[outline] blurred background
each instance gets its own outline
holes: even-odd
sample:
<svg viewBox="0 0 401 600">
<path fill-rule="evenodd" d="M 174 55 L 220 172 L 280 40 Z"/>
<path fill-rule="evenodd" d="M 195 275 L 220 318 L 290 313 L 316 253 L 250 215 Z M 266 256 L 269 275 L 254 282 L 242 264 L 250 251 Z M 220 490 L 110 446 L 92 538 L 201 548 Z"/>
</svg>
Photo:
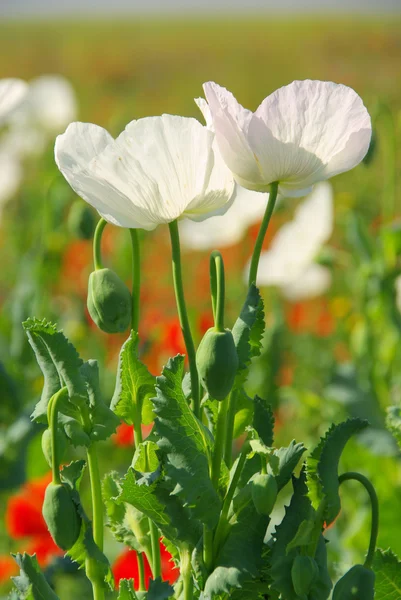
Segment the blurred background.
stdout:
<svg viewBox="0 0 401 600">
<path fill-rule="evenodd" d="M 71 121 L 80 120 L 100 124 L 116 137 L 130 120 L 166 112 L 203 119 L 193 99 L 202 96 L 202 84 L 210 79 L 228 88 L 244 106 L 253 110 L 270 93 L 296 79 L 325 79 L 353 87 L 363 99 L 373 118 L 374 141 L 366 161 L 351 172 L 335 178 L 320 200 L 334 207 L 332 220 L 322 222 L 318 214 L 309 212 L 310 223 L 326 230 L 309 261 L 325 270 L 325 275 L 308 286 L 289 281 L 280 284 L 261 277 L 267 324 L 263 354 L 253 367 L 248 392 L 268 397 L 275 409 L 278 446 L 295 438 L 312 448 L 331 422 L 354 416 L 369 418 L 372 428 L 349 445 L 341 469 L 362 471 L 373 480 L 381 502 L 380 545 L 401 553 L 400 519 L 401 485 L 400 457 L 395 440 L 384 427 L 386 408 L 399 402 L 401 386 L 400 200 L 401 78 L 401 3 L 397 0 L 312 0 L 301 2 L 294 0 L 71 0 L 66 4 L 45 0 L 0 0 L 0 78 L 19 77 L 31 83 L 27 99 L 0 129 L 0 521 L 0 597 L 10 589 L 8 579 L 18 571 L 8 553 L 19 550 L 35 551 L 63 600 L 76 597 L 77 578 L 73 566 L 60 560 L 42 522 L 40 509 L 49 469 L 40 452 L 41 426 L 31 424 L 29 416 L 41 392 L 42 378 L 20 323 L 31 315 L 58 323 L 84 359 L 97 358 L 101 364 L 104 396 L 111 399 L 119 350 L 127 335 L 105 335 L 92 323 L 86 309 L 87 280 L 92 268 L 92 234 L 98 216 L 75 196 L 58 171 L 53 158 L 54 139 Z M 262 213 L 248 197 L 225 224 L 214 223 L 213 231 L 181 229 L 187 301 L 197 342 L 212 322 L 208 270 L 209 252 L 216 247 L 222 251 L 226 265 L 228 326 L 232 326 L 246 295 L 243 271 L 252 251 Z M 152 373 L 159 374 L 168 357 L 184 351 L 171 284 L 168 230 L 160 226 L 155 232 L 142 234 L 141 355 Z M 363 490 L 356 488 L 344 496 L 344 511 L 329 534 L 331 558 L 339 573 L 352 561 L 360 562 L 367 546 L 370 512 Z M 131 267 L 130 242 L 127 232 L 108 226 L 103 241 L 104 260 L 129 284 Z M 101 447 L 102 472 L 127 468 L 132 458 L 132 429 L 122 425 L 115 436 Z M 305 200 L 282 200 L 274 216 L 264 247 L 267 251 L 280 227 L 293 220 Z M 112 562 L 122 556 L 123 549 L 110 539 L 106 552 Z M 237 438 L 242 435 L 245 419 L 237 424 Z"/>
</svg>

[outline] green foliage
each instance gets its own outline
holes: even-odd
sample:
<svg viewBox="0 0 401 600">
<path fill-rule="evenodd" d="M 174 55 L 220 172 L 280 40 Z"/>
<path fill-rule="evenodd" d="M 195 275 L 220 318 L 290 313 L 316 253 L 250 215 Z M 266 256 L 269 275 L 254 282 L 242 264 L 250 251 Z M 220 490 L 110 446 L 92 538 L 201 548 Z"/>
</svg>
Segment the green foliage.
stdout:
<svg viewBox="0 0 401 600">
<path fill-rule="evenodd" d="M 138 600 L 133 585 L 133 579 L 121 579 L 119 586 L 119 592 L 117 600 Z"/>
<path fill-rule="evenodd" d="M 163 582 L 160 577 L 155 580 L 150 580 L 149 585 L 148 594 L 147 592 L 146 600 L 166 600 L 172 596 L 175 590 L 170 586 L 168 582 L 165 581 Z"/>
<path fill-rule="evenodd" d="M 39 566 L 35 555 L 31 556 L 25 553 L 21 554 L 17 553 L 14 557 L 20 569 L 20 576 L 13 577 L 13 581 L 18 591 L 18 598 L 21 600 L 58 600 L 58 597 L 47 582 Z"/>
<path fill-rule="evenodd" d="M 279 491 L 291 480 L 293 472 L 298 464 L 305 450 L 303 443 L 297 443 L 293 439 L 288 447 L 284 447 L 274 451 L 274 455 L 279 459 L 278 472 L 276 479 Z"/>
<path fill-rule="evenodd" d="M 232 332 L 237 350 L 239 362 L 238 372 L 235 386 L 240 387 L 246 379 L 249 365 L 252 358 L 260 355 L 263 334 L 265 326 L 264 319 L 264 305 L 258 289 L 253 283 L 249 289 L 245 302 L 241 310 L 240 314 L 233 327 Z"/>
<path fill-rule="evenodd" d="M 201 384 L 211 398 L 222 401 L 230 393 L 234 383 L 238 367 L 238 356 L 232 333 L 229 329 L 222 331 L 218 331 L 211 327 L 205 334 L 200 343 L 196 355 L 196 364 L 198 371 Z"/>
<path fill-rule="evenodd" d="M 146 366 L 139 360 L 138 353 L 138 333 L 131 331 L 130 336 L 123 345 L 120 352 L 116 384 L 114 394 L 111 403 L 111 409 L 123 420 L 128 424 L 141 423 L 148 424 L 152 422 L 154 417 L 152 409 L 151 399 L 155 394 L 155 387 L 156 379 L 149 372 Z"/>
<path fill-rule="evenodd" d="M 253 426 L 266 446 L 272 446 L 274 439 L 274 425 L 275 421 L 271 405 L 258 396 L 255 396 L 254 401 L 254 407 Z"/>
<path fill-rule="evenodd" d="M 209 476 L 209 458 L 211 445 L 209 432 L 195 416 L 188 405 L 182 390 L 182 381 L 184 366 L 184 359 L 181 355 L 169 360 L 161 376 L 157 378 L 157 396 L 153 401 L 156 416 L 154 429 L 158 437 L 157 443 L 162 453 L 166 477 L 174 482 L 174 492 L 183 502 L 185 507 L 189 507 L 194 516 L 212 529 L 217 523 L 221 503 Z"/>
<path fill-rule="evenodd" d="M 287 600 L 299 600 L 298 596 L 293 587 L 291 572 L 295 558 L 299 556 L 300 548 L 292 542 L 299 534 L 300 528 L 305 521 L 315 521 L 315 512 L 307 495 L 307 489 L 305 481 L 305 475 L 302 471 L 299 479 L 293 478 L 294 493 L 290 504 L 286 509 L 285 515 L 280 525 L 277 526 L 274 535 L 274 542 L 270 556 L 272 587 L 276 590 Z M 326 600 L 329 596 L 332 585 L 327 568 L 327 558 L 324 538 L 318 528 L 316 543 L 313 543 L 313 536 L 305 538 L 308 543 L 307 548 L 311 557 L 316 561 L 319 571 L 313 582 L 309 593 L 308 600 Z M 311 540 L 314 547 L 310 547 Z"/>
<path fill-rule="evenodd" d="M 316 510 L 324 500 L 324 507 L 322 515 L 323 520 L 328 524 L 332 523 L 337 516 L 341 508 L 341 503 L 338 491 L 339 487 L 338 480 L 338 467 L 341 454 L 348 440 L 355 434 L 367 427 L 368 423 L 360 419 L 351 419 L 338 425 L 332 425 L 325 437 L 321 439 L 318 445 L 307 459 L 307 472 L 309 496 L 314 507 Z"/>
<path fill-rule="evenodd" d="M 333 591 L 333 600 L 373 600 L 375 593 L 374 587 L 375 581 L 375 573 L 371 570 L 359 564 L 353 566 L 348 572 L 344 574 L 336 584 Z"/>
<path fill-rule="evenodd" d="M 373 565 L 373 569 L 376 576 L 375 593 L 375 600 L 399 600 L 401 597 L 401 561 L 399 561 L 397 556 L 389 549 L 385 551 L 378 549 L 375 554 Z"/>
<path fill-rule="evenodd" d="M 401 408 L 397 406 L 390 406 L 387 411 L 387 417 L 386 421 L 388 429 L 391 431 L 397 441 L 397 442 L 401 449 Z"/>
<path fill-rule="evenodd" d="M 109 334 L 122 333 L 128 328 L 131 320 L 131 295 L 126 285 L 114 271 L 108 268 L 102 268 L 92 272 L 89 277 L 87 303 L 88 311 L 92 319 L 101 330 Z"/>
</svg>

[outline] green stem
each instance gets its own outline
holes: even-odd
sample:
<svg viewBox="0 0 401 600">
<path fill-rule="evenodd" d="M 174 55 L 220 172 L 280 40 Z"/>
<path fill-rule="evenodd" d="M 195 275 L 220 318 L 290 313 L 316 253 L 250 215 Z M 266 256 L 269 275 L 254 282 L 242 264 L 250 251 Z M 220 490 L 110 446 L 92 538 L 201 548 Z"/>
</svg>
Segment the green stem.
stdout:
<svg viewBox="0 0 401 600">
<path fill-rule="evenodd" d="M 180 557 L 181 561 L 180 570 L 181 571 L 184 589 L 184 593 L 183 600 L 193 600 L 193 583 L 191 561 L 191 553 L 188 547 L 182 547 L 180 551 Z"/>
<path fill-rule="evenodd" d="M 103 584 L 102 586 L 101 582 L 94 580 L 96 581 L 91 581 L 93 594 L 93 600 L 104 600 L 104 597 L 105 599 Z"/>
<path fill-rule="evenodd" d="M 348 472 L 343 474 L 339 478 L 339 485 L 345 481 L 352 480 L 356 480 L 364 486 L 369 495 L 372 513 L 370 541 L 367 556 L 364 565 L 367 568 L 371 568 L 374 557 L 379 527 L 379 509 L 378 498 L 374 487 L 370 481 L 366 477 L 359 473 L 355 472 Z"/>
<path fill-rule="evenodd" d="M 232 448 L 234 431 L 234 427 L 236 408 L 237 392 L 236 390 L 232 390 L 229 396 L 228 410 L 226 424 L 226 434 L 224 454 L 224 459 L 226 464 L 229 469 L 232 465 Z"/>
<path fill-rule="evenodd" d="M 149 520 L 150 534 L 151 538 L 152 554 L 152 567 L 153 579 L 155 579 L 162 576 L 161 569 L 161 557 L 159 539 L 159 535 L 158 530 L 154 522 L 150 518 Z"/>
<path fill-rule="evenodd" d="M 68 391 L 66 387 L 64 387 L 52 396 L 49 402 L 47 411 L 48 413 L 48 424 L 51 434 L 52 462 L 52 480 L 53 484 L 61 484 L 60 471 L 60 452 L 58 440 L 58 406 L 61 400 L 67 396 L 68 398 Z"/>
<path fill-rule="evenodd" d="M 103 265 L 101 257 L 101 242 L 103 231 L 108 222 L 105 219 L 101 218 L 98 223 L 95 230 L 93 242 L 93 254 L 95 270 L 103 269 Z"/>
<path fill-rule="evenodd" d="M 249 450 L 249 445 L 248 441 L 245 441 L 242 447 L 240 455 L 237 460 L 237 464 L 223 503 L 219 521 L 215 533 L 213 545 L 213 553 L 216 555 L 223 540 L 224 534 L 227 524 L 227 519 L 232 500 L 236 489 L 238 485 L 241 474 L 246 461 L 246 457 Z"/>
<path fill-rule="evenodd" d="M 144 558 L 143 553 L 141 553 L 137 552 L 137 562 L 138 566 L 139 582 L 139 587 L 138 591 L 144 591 L 146 590 L 145 581 L 145 571 Z"/>
<path fill-rule="evenodd" d="M 212 570 L 213 564 L 213 530 L 209 529 L 206 525 L 203 525 L 203 560 L 207 571 L 209 574 Z"/>
<path fill-rule="evenodd" d="M 210 258 L 210 271 L 211 291 L 214 320 L 215 329 L 220 332 L 224 332 L 224 314 L 225 292 L 224 262 L 221 253 L 217 251 L 212 251 Z"/>
<path fill-rule="evenodd" d="M 256 284 L 258 266 L 263 243 L 276 202 L 278 190 L 278 182 L 273 182 L 270 186 L 270 193 L 266 209 L 258 235 L 255 245 L 251 261 L 249 276 L 249 287 L 254 283 Z"/>
<path fill-rule="evenodd" d="M 226 427 L 226 422 L 228 403 L 228 396 L 223 401 L 219 402 L 219 408 L 216 429 L 214 447 L 211 469 L 211 479 L 216 491 L 218 488 L 221 465 L 224 450 Z"/>
<path fill-rule="evenodd" d="M 191 386 L 193 410 L 196 417 L 200 418 L 200 406 L 199 379 L 196 364 L 196 355 L 195 348 L 191 333 L 185 301 L 182 276 L 181 260 L 180 245 L 177 220 L 169 223 L 172 252 L 172 266 L 174 287 L 179 318 L 188 356 L 191 379 Z"/>
<path fill-rule="evenodd" d="M 131 328 L 138 333 L 140 302 L 140 245 L 138 231 L 135 229 L 130 229 L 130 233 L 132 246 L 132 315 Z"/>
<path fill-rule="evenodd" d="M 87 449 L 87 455 L 91 489 L 92 503 L 92 510 L 93 514 L 92 518 L 93 524 L 93 536 L 96 544 L 103 552 L 103 537 L 104 533 L 103 528 L 103 506 L 100 475 L 99 470 L 95 443 L 92 443 Z"/>
</svg>

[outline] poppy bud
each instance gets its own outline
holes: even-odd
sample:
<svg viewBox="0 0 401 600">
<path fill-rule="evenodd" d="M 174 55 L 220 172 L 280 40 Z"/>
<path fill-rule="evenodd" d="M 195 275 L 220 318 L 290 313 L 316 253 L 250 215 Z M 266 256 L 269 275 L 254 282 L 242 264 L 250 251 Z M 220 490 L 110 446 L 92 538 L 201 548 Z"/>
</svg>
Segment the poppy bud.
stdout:
<svg viewBox="0 0 401 600">
<path fill-rule="evenodd" d="M 307 597 L 313 583 L 319 575 L 319 569 L 317 564 L 313 557 L 302 555 L 297 555 L 292 565 L 291 574 L 292 581 L 295 593 L 301 598 Z"/>
<path fill-rule="evenodd" d="M 211 398 L 218 400 L 223 400 L 230 392 L 233 386 L 238 367 L 238 357 L 232 332 L 228 329 L 222 331 L 218 331 L 214 328 L 210 328 L 205 334 L 199 346 L 196 357 L 196 363 L 202 385 L 208 393 Z"/>
<path fill-rule="evenodd" d="M 127 287 L 113 270 L 106 268 L 95 270 L 90 275 L 88 285 L 88 290 L 87 305 L 89 313 L 92 319 L 101 330 L 107 333 L 120 333 L 126 330 L 130 324 L 131 316 L 131 295 Z"/>
<path fill-rule="evenodd" d="M 278 493 L 278 488 L 276 480 L 274 476 L 270 474 L 257 474 L 252 480 L 252 499 L 258 514 L 268 516 L 272 512 Z"/>
<path fill-rule="evenodd" d="M 333 591 L 333 600 L 373 600 L 374 596 L 374 591 L 375 575 L 373 571 L 361 565 L 354 565 L 336 584 Z"/>
<path fill-rule="evenodd" d="M 72 205 L 68 215 L 67 223 L 70 233 L 75 237 L 82 239 L 91 239 L 95 230 L 96 222 L 94 211 L 85 203 L 77 199 Z"/>
<path fill-rule="evenodd" d="M 66 484 L 56 484 L 50 483 L 46 489 L 42 512 L 45 521 L 49 531 L 54 541 L 61 549 L 66 550 L 70 549 L 75 543 L 79 537 L 81 526 L 81 518 L 78 513 L 77 507 L 73 499 L 71 490 Z"/>
<path fill-rule="evenodd" d="M 41 441 L 42 451 L 47 462 L 50 468 L 52 465 L 52 438 L 50 429 L 47 429 L 43 432 Z M 57 433 L 57 439 L 59 459 L 61 460 L 64 455 L 67 445 L 67 440 L 65 435 L 62 431 L 58 430 Z"/>
</svg>

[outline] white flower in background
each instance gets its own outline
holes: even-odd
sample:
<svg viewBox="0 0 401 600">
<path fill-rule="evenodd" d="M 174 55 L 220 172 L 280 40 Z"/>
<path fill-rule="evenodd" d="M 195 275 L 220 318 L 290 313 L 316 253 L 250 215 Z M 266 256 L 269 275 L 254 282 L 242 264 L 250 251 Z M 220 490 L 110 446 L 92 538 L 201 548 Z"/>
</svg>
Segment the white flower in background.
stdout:
<svg viewBox="0 0 401 600">
<path fill-rule="evenodd" d="M 187 219 L 180 221 L 180 238 L 183 246 L 190 249 L 203 251 L 233 245 L 242 240 L 249 226 L 260 221 L 264 214 L 269 195 L 247 190 L 236 185 L 234 193 L 234 200 L 228 211 L 223 215 L 214 216 L 201 223 L 196 223 Z"/>
<path fill-rule="evenodd" d="M 396 303 L 396 304 L 399 311 L 401 312 L 401 275 L 395 279 Z"/>
<path fill-rule="evenodd" d="M 314 184 L 355 167 L 364 157 L 369 147 L 371 136 L 371 122 L 370 117 L 360 97 L 349 87 L 329 82 L 305 80 L 297 81 L 279 89 L 266 98 L 254 113 L 242 107 L 228 90 L 212 82 L 205 83 L 204 90 L 211 114 L 219 148 L 224 160 L 239 184 L 246 188 L 258 191 L 267 191 L 270 183 L 279 182 L 279 193 L 285 196 L 301 196 L 309 192 Z"/>
<path fill-rule="evenodd" d="M 55 156 L 58 167 L 76 193 L 97 209 L 100 215 L 113 224 L 123 227 L 151 230 L 161 223 L 169 223 L 179 218 L 187 218 L 200 221 L 228 209 L 234 186 L 233 178 L 215 148 L 215 135 L 195 119 L 168 115 L 133 120 L 115 141 L 105 129 L 92 124 L 72 123 L 63 135 L 57 137 L 55 148 Z"/>
<path fill-rule="evenodd" d="M 4 205 L 17 191 L 21 183 L 23 174 L 21 166 L 18 160 L 11 156 L 0 151 L 0 215 L 4 206 Z"/>
<path fill-rule="evenodd" d="M 269 250 L 261 253 L 257 278 L 257 286 L 278 286 L 286 298 L 293 301 L 314 297 L 324 293 L 331 284 L 331 274 L 329 269 L 314 262 L 320 250 L 330 237 L 333 229 L 333 194 L 331 186 L 328 182 L 323 182 L 316 185 L 312 192 L 302 203 L 295 212 L 293 220 L 285 224 L 277 233 L 271 243 Z"/>
<path fill-rule="evenodd" d="M 21 157 L 43 153 L 49 140 L 64 130 L 68 124 L 77 119 L 77 104 L 75 92 L 69 81 L 60 75 L 43 75 L 31 81 L 25 98 L 10 119 L 9 129 L 4 135 L 2 139 L 3 146 L 8 148 L 9 152 Z"/>
<path fill-rule="evenodd" d="M 3 124 L 18 107 L 23 100 L 28 90 L 28 85 L 22 80 L 14 78 L 10 78 L 6 79 L 0 79 L 0 124 Z"/>
</svg>

